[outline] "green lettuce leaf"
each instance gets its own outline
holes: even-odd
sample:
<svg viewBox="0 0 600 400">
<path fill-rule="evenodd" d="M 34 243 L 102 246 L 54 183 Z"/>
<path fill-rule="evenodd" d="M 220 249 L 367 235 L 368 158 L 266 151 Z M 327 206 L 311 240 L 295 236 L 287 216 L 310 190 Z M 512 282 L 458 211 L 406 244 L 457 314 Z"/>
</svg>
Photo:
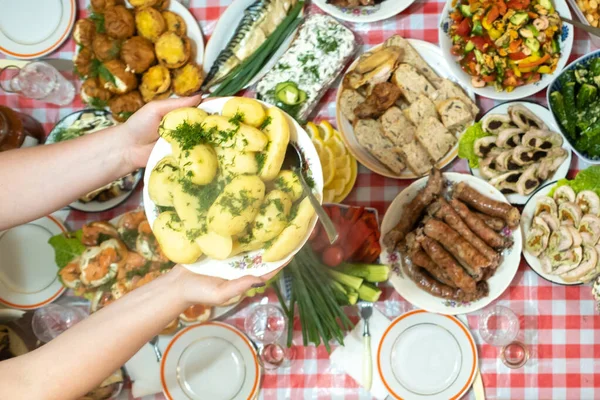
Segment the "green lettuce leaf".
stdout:
<svg viewBox="0 0 600 400">
<path fill-rule="evenodd" d="M 567 185 L 571 186 L 576 193 L 585 190 L 591 190 L 596 192 L 600 197 L 600 165 L 595 165 L 589 167 L 586 169 L 579 172 L 573 180 L 561 179 L 556 184 L 549 193 L 548 196 L 552 196 L 557 188 L 561 186 Z"/>
<path fill-rule="evenodd" d="M 474 144 L 477 139 L 488 136 L 490 135 L 483 130 L 481 122 L 478 122 L 469 127 L 464 133 L 460 139 L 458 149 L 458 155 L 460 158 L 467 159 L 471 168 L 479 168 L 479 158 L 474 152 Z"/>
<path fill-rule="evenodd" d="M 74 237 L 63 234 L 59 234 L 52 237 L 47 242 L 54 248 L 55 254 L 55 261 L 59 269 L 63 268 L 75 258 L 81 255 L 85 251 L 86 247 L 79 239 L 79 235 L 75 232 Z"/>
</svg>

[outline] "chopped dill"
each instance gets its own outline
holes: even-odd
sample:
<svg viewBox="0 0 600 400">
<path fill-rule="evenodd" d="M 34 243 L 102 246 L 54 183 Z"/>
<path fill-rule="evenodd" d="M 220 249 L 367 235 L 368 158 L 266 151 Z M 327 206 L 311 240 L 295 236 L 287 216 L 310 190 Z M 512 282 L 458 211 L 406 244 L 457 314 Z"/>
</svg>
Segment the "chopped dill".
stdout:
<svg viewBox="0 0 600 400">
<path fill-rule="evenodd" d="M 119 118 L 126 120 L 133 115 L 133 112 L 123 111 L 125 112 L 122 112 L 118 113 Z"/>
<path fill-rule="evenodd" d="M 222 206 L 223 208 L 228 209 L 231 214 L 235 216 L 240 215 L 242 211 L 250 207 L 252 203 L 256 200 L 254 197 L 251 197 L 251 193 L 248 190 L 244 189 L 234 194 L 233 193 L 225 195 L 220 199 L 218 204 Z"/>
<path fill-rule="evenodd" d="M 234 116 L 229 119 L 229 122 L 235 125 L 239 126 L 244 120 L 244 115 L 243 113 L 238 111 Z"/>
<path fill-rule="evenodd" d="M 263 130 L 269 126 L 272 122 L 272 118 L 271 116 L 267 116 L 264 121 L 263 121 L 259 127 L 259 130 Z"/>
<path fill-rule="evenodd" d="M 330 53 L 338 49 L 339 46 L 334 36 L 328 37 L 322 37 L 320 32 L 318 32 L 317 41 L 318 42 L 317 47 L 322 50 L 326 53 Z"/>
<path fill-rule="evenodd" d="M 207 232 L 206 227 L 202 228 L 204 229 L 196 228 L 198 229 L 193 229 L 186 231 L 186 238 L 191 242 L 195 240 L 197 238 L 201 236 Z"/>
<path fill-rule="evenodd" d="M 283 204 L 280 199 L 272 199 L 271 198 L 270 203 L 274 204 L 276 208 L 279 212 L 283 212 L 284 211 L 284 207 Z"/>
<path fill-rule="evenodd" d="M 201 213 L 207 211 L 221 193 L 224 187 L 224 183 L 216 180 L 207 185 L 201 186 L 193 184 L 190 180 L 183 178 L 179 181 L 184 192 L 198 198 L 198 212 Z"/>
<path fill-rule="evenodd" d="M 140 276 L 142 277 L 146 275 L 149 271 L 150 268 L 152 264 L 149 260 L 143 266 L 137 269 L 129 271 L 127 271 L 126 276 L 127 279 L 131 279 L 136 276 Z"/>
<path fill-rule="evenodd" d="M 261 171 L 264 165 L 266 156 L 265 155 L 265 154 L 261 152 L 257 152 L 256 154 L 255 152 L 255 156 L 258 167 L 258 171 Z"/>
<path fill-rule="evenodd" d="M 100 109 L 107 107 L 107 102 L 97 97 L 91 97 L 87 104 L 93 108 Z"/>
</svg>

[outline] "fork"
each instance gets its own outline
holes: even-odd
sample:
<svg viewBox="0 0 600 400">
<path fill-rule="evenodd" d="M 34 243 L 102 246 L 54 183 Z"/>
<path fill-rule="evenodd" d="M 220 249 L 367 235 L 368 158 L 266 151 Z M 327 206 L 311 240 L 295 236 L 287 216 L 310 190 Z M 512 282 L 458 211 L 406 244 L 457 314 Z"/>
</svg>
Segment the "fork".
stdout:
<svg viewBox="0 0 600 400">
<path fill-rule="evenodd" d="M 366 390 L 370 390 L 372 385 L 372 368 L 371 345 L 371 335 L 369 329 L 369 320 L 373 311 L 373 303 L 367 302 L 361 302 L 359 305 L 361 318 L 364 320 L 363 337 L 363 385 Z"/>
<path fill-rule="evenodd" d="M 596 36 L 600 37 L 600 28 L 592 27 L 594 26 L 584 24 L 577 21 L 574 21 L 570 19 L 560 16 L 560 18 L 562 21 L 572 25 L 585 31 Z"/>
<path fill-rule="evenodd" d="M 155 353 L 157 361 L 158 362 L 160 363 L 162 358 L 162 354 L 159 348 L 158 347 L 158 343 L 159 335 L 155 336 L 148 342 L 153 346 L 153 349 Z"/>
</svg>

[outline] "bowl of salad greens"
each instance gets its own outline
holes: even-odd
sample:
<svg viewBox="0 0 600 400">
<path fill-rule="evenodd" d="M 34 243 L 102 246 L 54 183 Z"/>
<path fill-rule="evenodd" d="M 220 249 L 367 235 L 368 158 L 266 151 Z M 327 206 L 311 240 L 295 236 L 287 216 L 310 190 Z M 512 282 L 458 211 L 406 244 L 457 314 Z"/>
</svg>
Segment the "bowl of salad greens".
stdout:
<svg viewBox="0 0 600 400">
<path fill-rule="evenodd" d="M 574 36 L 573 27 L 562 23 L 560 16 L 570 18 L 571 13 L 565 0 L 454 0 L 447 2 L 441 14 L 439 34 L 439 43 L 446 61 L 453 74 L 466 86 L 471 86 L 478 95 L 498 100 L 518 100 L 532 95 L 546 88 L 557 74 L 565 67 L 571 52 Z"/>
<path fill-rule="evenodd" d="M 556 123 L 565 139 L 579 157 L 591 164 L 600 164 L 600 50 L 596 50 L 574 61 L 559 75 L 552 82 L 547 92 L 547 101 Z"/>
</svg>

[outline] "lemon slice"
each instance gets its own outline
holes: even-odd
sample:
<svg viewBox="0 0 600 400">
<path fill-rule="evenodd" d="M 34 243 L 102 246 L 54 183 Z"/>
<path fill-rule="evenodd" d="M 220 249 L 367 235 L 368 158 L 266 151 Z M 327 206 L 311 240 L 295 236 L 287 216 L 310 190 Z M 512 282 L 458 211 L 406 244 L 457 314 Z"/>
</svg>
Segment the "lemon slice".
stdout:
<svg viewBox="0 0 600 400">
<path fill-rule="evenodd" d="M 348 163 L 348 167 L 346 168 L 341 169 L 336 166 L 335 179 L 339 179 L 343 181 L 345 186 L 348 183 L 351 178 L 352 173 L 350 165 L 350 163 Z"/>
<path fill-rule="evenodd" d="M 321 155 L 324 151 L 325 145 L 320 138 L 316 138 L 312 140 L 312 141 L 319 156 L 321 157 Z M 331 150 L 330 151 L 331 153 Z"/>
<path fill-rule="evenodd" d="M 334 180 L 336 172 L 335 169 L 335 160 L 332 151 L 328 147 L 322 146 L 322 152 L 319 153 L 319 157 L 321 162 L 323 172 L 323 176 L 324 186 L 326 186 Z"/>
<path fill-rule="evenodd" d="M 335 196 L 340 196 L 344 191 L 346 184 L 343 180 L 339 179 L 334 179 L 331 183 L 331 184 L 327 186 L 327 189 L 331 189 L 335 191 Z"/>
<path fill-rule="evenodd" d="M 327 146 L 332 149 L 333 152 L 336 157 L 342 156 L 348 154 L 348 151 L 343 142 L 338 136 L 333 136 L 333 137 L 327 140 L 325 144 Z"/>
<path fill-rule="evenodd" d="M 351 159 L 350 170 L 350 178 L 346 184 L 344 189 L 341 195 L 337 195 L 334 199 L 334 203 L 341 203 L 348 195 L 352 190 L 356 182 L 358 169 L 357 161 L 355 159 Z"/>
<path fill-rule="evenodd" d="M 335 131 L 334 129 L 328 121 L 324 120 L 322 120 L 318 126 L 320 134 L 322 139 L 326 142 L 331 138 L 335 136 Z"/>
<path fill-rule="evenodd" d="M 312 140 L 319 139 L 321 139 L 321 137 L 318 126 L 311 122 L 306 123 L 306 131 Z"/>
<path fill-rule="evenodd" d="M 344 170 L 349 171 L 350 167 L 351 159 L 349 155 L 341 155 L 343 156 L 339 156 L 335 157 L 335 167 L 337 172 Z"/>
<path fill-rule="evenodd" d="M 335 191 L 331 189 L 324 189 L 323 194 L 323 203 L 331 203 L 334 201 L 335 197 Z"/>
</svg>

